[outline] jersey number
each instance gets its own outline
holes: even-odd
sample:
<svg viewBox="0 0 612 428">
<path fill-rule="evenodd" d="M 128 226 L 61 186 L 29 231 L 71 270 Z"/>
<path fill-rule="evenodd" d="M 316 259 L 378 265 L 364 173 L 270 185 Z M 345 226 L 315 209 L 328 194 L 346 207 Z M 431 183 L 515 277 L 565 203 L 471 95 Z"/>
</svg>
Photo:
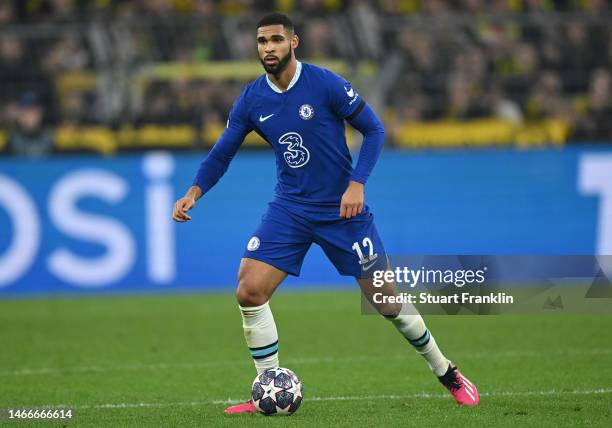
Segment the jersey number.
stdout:
<svg viewBox="0 0 612 428">
<path fill-rule="evenodd" d="M 288 165 L 292 168 L 298 168 L 304 166 L 309 161 L 310 155 L 309 151 L 303 144 L 302 136 L 295 132 L 288 132 L 280 137 L 278 142 L 281 144 L 288 145 L 284 153 L 283 151 L 283 156 Z"/>
<path fill-rule="evenodd" d="M 367 259 L 365 258 L 362 250 L 358 242 L 354 242 L 352 249 L 356 251 L 361 263 L 369 261 L 374 258 L 374 254 L 373 243 L 369 237 L 365 237 L 362 242 L 363 247 L 369 249 L 369 255 Z"/>
</svg>

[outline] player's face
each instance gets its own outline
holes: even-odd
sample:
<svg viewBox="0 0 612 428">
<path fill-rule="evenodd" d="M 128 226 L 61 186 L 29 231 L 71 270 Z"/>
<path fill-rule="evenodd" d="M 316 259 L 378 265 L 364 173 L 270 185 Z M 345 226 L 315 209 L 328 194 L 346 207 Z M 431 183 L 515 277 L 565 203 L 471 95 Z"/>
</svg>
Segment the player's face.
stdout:
<svg viewBox="0 0 612 428">
<path fill-rule="evenodd" d="M 266 72 L 272 74 L 276 75 L 282 72 L 287 66 L 292 57 L 294 48 L 297 47 L 298 40 L 297 36 L 287 32 L 283 25 L 274 25 L 259 27 L 257 31 L 257 42 L 259 58 Z"/>
</svg>

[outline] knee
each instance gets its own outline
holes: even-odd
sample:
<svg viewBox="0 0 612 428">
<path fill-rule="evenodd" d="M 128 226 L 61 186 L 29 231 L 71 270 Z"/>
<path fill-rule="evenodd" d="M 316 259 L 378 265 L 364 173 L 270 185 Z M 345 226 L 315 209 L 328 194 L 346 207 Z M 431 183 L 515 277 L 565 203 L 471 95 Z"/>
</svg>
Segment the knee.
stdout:
<svg viewBox="0 0 612 428">
<path fill-rule="evenodd" d="M 400 304 L 392 303 L 385 303 L 376 307 L 377 311 L 381 315 L 386 319 L 391 320 L 396 318 L 400 313 L 402 308 Z"/>
<path fill-rule="evenodd" d="M 378 302 L 373 300 L 369 300 L 371 304 L 376 311 L 385 318 L 390 320 L 396 318 L 401 312 L 402 308 L 401 304 L 395 302 L 391 303 L 386 300 Z"/>
<path fill-rule="evenodd" d="M 238 280 L 238 286 L 236 292 L 236 298 L 240 306 L 247 307 L 259 306 L 265 304 L 269 297 L 264 293 L 262 284 L 255 280 L 251 274 L 240 272 Z"/>
</svg>

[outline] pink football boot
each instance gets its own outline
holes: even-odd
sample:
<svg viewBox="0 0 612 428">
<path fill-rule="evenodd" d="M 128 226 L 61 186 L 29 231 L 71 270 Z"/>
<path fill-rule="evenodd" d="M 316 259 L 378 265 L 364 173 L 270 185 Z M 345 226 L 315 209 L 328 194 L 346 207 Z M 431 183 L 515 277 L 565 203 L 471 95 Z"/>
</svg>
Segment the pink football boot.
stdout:
<svg viewBox="0 0 612 428">
<path fill-rule="evenodd" d="M 253 401 L 247 401 L 247 402 L 240 404 L 231 406 L 226 409 L 225 409 L 224 413 L 227 414 L 240 414 L 253 413 L 257 413 L 258 411 L 252 402 Z"/>
<path fill-rule="evenodd" d="M 453 396 L 458 404 L 470 406 L 474 406 L 479 404 L 479 397 L 477 389 L 467 378 L 463 376 L 455 366 L 449 365 L 447 372 L 438 378 L 442 384 L 446 387 Z"/>
</svg>

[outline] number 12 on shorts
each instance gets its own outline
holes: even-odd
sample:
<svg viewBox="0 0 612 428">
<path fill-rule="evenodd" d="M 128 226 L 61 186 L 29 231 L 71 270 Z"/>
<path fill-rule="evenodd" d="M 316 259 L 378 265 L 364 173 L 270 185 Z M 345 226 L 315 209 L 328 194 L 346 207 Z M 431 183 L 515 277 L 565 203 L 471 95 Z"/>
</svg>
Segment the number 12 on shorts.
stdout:
<svg viewBox="0 0 612 428">
<path fill-rule="evenodd" d="M 374 252 L 373 244 L 371 239 L 369 237 L 365 237 L 362 242 L 362 246 L 364 249 L 368 248 L 368 256 L 364 258 L 364 253 L 358 241 L 353 243 L 352 248 L 357 254 L 359 258 L 359 263 L 362 264 L 366 263 L 375 259 L 378 256 Z"/>
</svg>

